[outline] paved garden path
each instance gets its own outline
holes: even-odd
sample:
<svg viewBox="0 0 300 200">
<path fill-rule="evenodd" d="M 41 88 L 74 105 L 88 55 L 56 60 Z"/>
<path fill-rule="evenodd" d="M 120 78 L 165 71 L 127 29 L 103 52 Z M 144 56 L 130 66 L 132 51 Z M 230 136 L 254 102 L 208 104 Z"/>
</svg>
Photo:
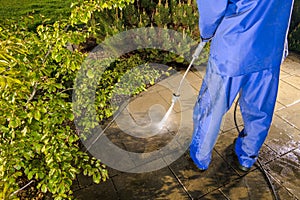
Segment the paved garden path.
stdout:
<svg viewBox="0 0 300 200">
<path fill-rule="evenodd" d="M 165 167 L 151 172 L 137 173 L 128 173 L 108 167 L 110 178 L 105 182 L 95 185 L 90 178 L 80 175 L 74 183 L 73 190 L 76 198 L 84 200 L 98 200 L 169 199 L 222 199 L 239 199 L 264 200 L 273 198 L 269 185 L 256 164 L 249 173 L 242 173 L 236 167 L 233 161 L 232 143 L 237 134 L 233 120 L 233 107 L 226 115 L 218 141 L 214 149 L 212 163 L 207 171 L 201 172 L 196 168 L 190 159 L 187 151 L 172 162 L 178 154 L 175 144 L 173 153 L 162 157 L 160 161 L 166 163 Z M 173 111 L 160 134 L 151 137 L 141 138 L 135 137 L 139 132 L 135 128 L 136 124 L 144 128 L 152 119 L 153 124 L 158 114 L 161 118 L 170 105 L 172 94 L 178 83 L 182 74 L 174 75 L 154 86 L 131 101 L 120 116 L 127 120 L 117 120 L 104 134 L 117 146 L 127 152 L 145 153 L 154 151 L 168 145 L 175 136 L 184 150 L 190 140 L 192 131 L 192 108 L 202 81 L 204 68 L 199 71 L 192 71 L 188 74 L 187 81 L 182 89 L 180 101 L 175 104 Z M 270 177 L 279 198 L 283 200 L 300 199 L 300 63 L 299 55 L 291 54 L 282 66 L 278 97 L 272 126 L 268 137 L 263 147 L 259 158 Z M 136 166 L 144 165 L 130 155 L 123 158 L 127 162 Z M 144 113 L 154 104 L 159 106 L 151 108 L 156 110 L 154 118 Z M 238 124 L 242 126 L 241 116 L 238 111 Z M 150 134 L 149 130 L 145 129 L 144 134 Z M 184 125 L 179 123 L 184 120 Z"/>
</svg>

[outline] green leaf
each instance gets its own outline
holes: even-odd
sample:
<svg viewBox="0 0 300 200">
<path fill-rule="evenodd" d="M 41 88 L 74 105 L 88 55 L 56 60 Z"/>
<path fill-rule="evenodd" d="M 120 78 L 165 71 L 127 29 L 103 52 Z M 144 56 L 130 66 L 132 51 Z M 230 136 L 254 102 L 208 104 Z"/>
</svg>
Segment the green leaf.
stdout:
<svg viewBox="0 0 300 200">
<path fill-rule="evenodd" d="M 41 191 L 44 193 L 48 192 L 47 191 L 47 185 L 43 184 L 42 183 Z"/>
<path fill-rule="evenodd" d="M 42 179 L 46 176 L 45 175 L 44 173 L 40 171 L 39 173 L 38 171 L 38 176 L 41 180 Z"/>
<path fill-rule="evenodd" d="M 21 168 L 22 167 L 18 164 L 17 164 L 13 167 L 17 170 L 20 170 Z"/>
<path fill-rule="evenodd" d="M 100 173 L 96 172 L 97 173 L 93 174 L 93 181 L 97 184 L 99 184 L 101 180 L 101 178 Z"/>
<path fill-rule="evenodd" d="M 10 120 L 9 124 L 8 125 L 9 128 L 16 128 L 17 126 L 17 124 L 15 120 Z"/>
<path fill-rule="evenodd" d="M 74 119 L 74 117 L 73 113 L 69 113 L 67 116 L 67 118 L 71 121 L 75 120 Z"/>
<path fill-rule="evenodd" d="M 47 111 L 48 110 L 44 107 L 43 107 L 40 109 L 42 113 L 46 113 Z"/>
<path fill-rule="evenodd" d="M 10 64 L 8 62 L 4 60 L 0 60 L 0 63 L 7 65 Z M 2 69 L 1 71 L 3 71 Z"/>
<path fill-rule="evenodd" d="M 90 68 L 87 73 L 87 77 L 91 79 L 95 78 L 94 77 L 94 73 Z"/>
<path fill-rule="evenodd" d="M 38 122 L 40 120 L 41 116 L 41 114 L 39 110 L 36 110 L 34 113 L 34 120 L 35 118 Z"/>
<path fill-rule="evenodd" d="M 179 56 L 174 60 L 179 63 L 183 63 L 184 61 L 184 57 L 180 56 Z"/>
<path fill-rule="evenodd" d="M 32 179 L 34 175 L 34 171 L 30 171 L 27 176 L 30 181 Z"/>
</svg>

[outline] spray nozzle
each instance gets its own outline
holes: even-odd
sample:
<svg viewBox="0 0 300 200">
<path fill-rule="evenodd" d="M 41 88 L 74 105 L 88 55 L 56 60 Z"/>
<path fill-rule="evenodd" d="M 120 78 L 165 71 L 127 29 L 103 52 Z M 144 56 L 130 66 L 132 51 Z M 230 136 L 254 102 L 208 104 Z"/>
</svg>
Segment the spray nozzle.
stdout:
<svg viewBox="0 0 300 200">
<path fill-rule="evenodd" d="M 174 103 L 179 99 L 180 95 L 181 94 L 177 94 L 173 93 L 172 99 L 172 103 Z"/>
</svg>

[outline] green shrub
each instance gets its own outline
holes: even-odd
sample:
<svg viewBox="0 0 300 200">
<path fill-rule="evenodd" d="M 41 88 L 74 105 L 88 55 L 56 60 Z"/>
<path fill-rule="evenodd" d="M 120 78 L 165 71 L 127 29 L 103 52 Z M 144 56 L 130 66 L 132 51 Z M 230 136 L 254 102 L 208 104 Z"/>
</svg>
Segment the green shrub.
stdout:
<svg viewBox="0 0 300 200">
<path fill-rule="evenodd" d="M 107 171 L 102 163 L 81 150 L 79 137 L 73 124 L 74 117 L 71 104 L 72 85 L 77 72 L 86 55 L 76 50 L 72 52 L 65 47 L 68 43 L 79 45 L 85 41 L 90 36 L 91 32 L 86 25 L 94 11 L 100 11 L 105 8 L 124 7 L 130 0 L 111 0 L 106 2 L 98 1 L 82 1 L 74 6 L 71 16 L 68 20 L 62 20 L 47 25 L 46 20 L 33 31 L 28 29 L 28 24 L 34 21 L 32 17 L 24 18 L 23 22 L 13 23 L 8 27 L 0 27 L 0 102 L 1 106 L 0 115 L 0 199 L 18 199 L 18 194 L 13 193 L 26 183 L 33 181 L 39 193 L 51 193 L 55 199 L 68 199 L 72 197 L 71 185 L 77 174 L 82 173 L 93 177 L 94 182 L 105 181 L 108 177 Z"/>
<path fill-rule="evenodd" d="M 292 16 L 291 25 L 290 24 L 289 41 L 289 45 L 290 49 L 296 51 L 300 52 L 300 0 L 295 0 L 294 5 Z"/>
</svg>

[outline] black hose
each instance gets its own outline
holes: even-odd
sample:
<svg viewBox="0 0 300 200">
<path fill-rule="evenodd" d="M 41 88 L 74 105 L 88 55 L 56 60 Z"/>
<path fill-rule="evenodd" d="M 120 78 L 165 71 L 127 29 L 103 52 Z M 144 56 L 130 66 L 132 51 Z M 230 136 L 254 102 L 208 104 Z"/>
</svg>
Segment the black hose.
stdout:
<svg viewBox="0 0 300 200">
<path fill-rule="evenodd" d="M 234 120 L 235 126 L 237 130 L 237 131 L 240 135 L 241 132 L 238 126 L 237 121 L 237 115 L 236 117 L 237 112 L 237 108 L 240 97 L 239 96 L 235 104 L 234 111 Z"/>
<path fill-rule="evenodd" d="M 267 181 L 272 191 L 274 199 L 276 200 L 280 200 L 279 199 L 276 192 L 274 187 L 271 181 L 269 176 L 263 166 L 259 160 L 257 160 L 257 161 L 259 165 L 260 170 L 261 170 L 265 177 L 265 178 Z"/>
<path fill-rule="evenodd" d="M 264 175 L 265 179 L 267 182 L 272 192 L 273 196 L 275 200 L 279 200 L 278 196 L 272 183 L 268 174 L 259 160 L 258 158 L 257 160 L 259 167 L 259 168 Z M 237 109 L 238 103 L 240 99 L 240 98 L 239 96 L 235 104 L 234 111 L 234 121 L 236 129 L 239 132 L 237 133 L 241 133 L 241 132 L 238 126 L 237 121 Z"/>
</svg>

